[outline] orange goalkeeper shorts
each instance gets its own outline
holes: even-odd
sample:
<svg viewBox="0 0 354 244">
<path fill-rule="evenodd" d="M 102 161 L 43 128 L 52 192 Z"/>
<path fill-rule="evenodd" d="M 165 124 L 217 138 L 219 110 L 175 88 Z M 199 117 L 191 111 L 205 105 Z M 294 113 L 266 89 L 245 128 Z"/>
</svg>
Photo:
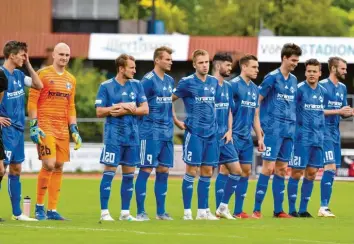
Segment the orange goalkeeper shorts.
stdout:
<svg viewBox="0 0 354 244">
<path fill-rule="evenodd" d="M 69 162 L 70 158 L 69 138 L 65 139 L 60 139 L 56 138 L 53 136 L 47 136 L 44 138 L 42 138 L 42 144 L 37 146 L 38 153 L 40 161 L 41 160 L 46 159 L 50 159 L 55 158 L 56 162 L 60 163 Z"/>
</svg>

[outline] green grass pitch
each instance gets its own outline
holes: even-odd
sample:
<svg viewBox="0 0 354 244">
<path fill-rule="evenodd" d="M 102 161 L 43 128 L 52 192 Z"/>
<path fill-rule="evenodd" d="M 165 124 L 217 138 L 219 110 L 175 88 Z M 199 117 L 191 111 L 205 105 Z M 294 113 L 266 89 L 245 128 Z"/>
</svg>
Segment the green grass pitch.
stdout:
<svg viewBox="0 0 354 244">
<path fill-rule="evenodd" d="M 174 178 L 169 181 L 169 190 L 167 198 L 167 209 L 175 221 L 158 221 L 154 219 L 148 222 L 124 222 L 120 221 L 99 223 L 100 210 L 99 203 L 99 187 L 100 179 L 64 179 L 60 203 L 58 209 L 62 215 L 72 220 L 62 222 L 44 221 L 35 223 L 14 221 L 10 220 L 11 212 L 6 182 L 4 181 L 0 195 L 1 203 L 0 214 L 6 221 L 0 224 L 0 244 L 15 244 L 19 243 L 52 244 L 63 243 L 67 244 L 82 243 L 86 244 L 93 243 L 97 244 L 116 243 L 138 243 L 149 244 L 166 243 L 170 244 L 191 243 L 195 244 L 216 243 L 269 243 L 273 244 L 282 243 L 286 244 L 295 243 L 331 244 L 338 243 L 344 244 L 354 243 L 354 182 L 335 182 L 331 205 L 331 208 L 338 218 L 328 219 L 319 218 L 309 219 L 272 219 L 272 204 L 271 181 L 263 207 L 264 218 L 259 220 L 250 219 L 246 220 L 195 221 L 185 221 L 181 220 L 183 213 L 181 190 L 181 179 Z M 118 219 L 120 211 L 120 180 L 116 179 L 113 184 L 110 205 L 111 216 Z M 32 199 L 32 215 L 35 200 L 36 184 L 36 179 L 22 179 L 23 196 L 29 195 Z M 149 180 L 146 207 L 151 219 L 155 217 L 155 202 L 153 190 L 153 180 Z M 316 216 L 319 204 L 319 183 L 316 182 L 313 195 L 309 207 L 309 212 Z M 245 202 L 245 211 L 251 214 L 254 198 L 255 181 L 250 181 L 248 195 Z M 212 210 L 215 211 L 214 192 L 213 184 L 212 182 L 210 205 Z M 193 214 L 196 215 L 196 184 L 195 184 L 193 201 Z M 132 202 L 132 214 L 136 214 L 135 195 Z M 284 210 L 288 210 L 287 201 L 285 201 Z M 232 210 L 234 201 L 232 197 L 230 210 Z"/>
</svg>

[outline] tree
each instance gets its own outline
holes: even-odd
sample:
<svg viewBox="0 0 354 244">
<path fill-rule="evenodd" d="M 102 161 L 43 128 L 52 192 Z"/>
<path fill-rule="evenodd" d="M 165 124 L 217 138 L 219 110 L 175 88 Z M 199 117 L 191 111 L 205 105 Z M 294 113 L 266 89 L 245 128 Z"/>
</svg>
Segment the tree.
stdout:
<svg viewBox="0 0 354 244">
<path fill-rule="evenodd" d="M 71 73 L 76 77 L 77 84 L 76 85 L 76 95 L 75 99 L 77 115 L 78 118 L 96 118 L 95 101 L 96 96 L 100 83 L 106 80 L 105 74 L 100 73 L 99 71 L 93 68 L 85 68 L 83 60 L 79 59 L 75 59 L 68 70 Z M 96 123 L 78 123 L 79 127 L 80 133 L 84 141 L 91 141 L 102 142 L 103 122 L 98 122 Z"/>
</svg>

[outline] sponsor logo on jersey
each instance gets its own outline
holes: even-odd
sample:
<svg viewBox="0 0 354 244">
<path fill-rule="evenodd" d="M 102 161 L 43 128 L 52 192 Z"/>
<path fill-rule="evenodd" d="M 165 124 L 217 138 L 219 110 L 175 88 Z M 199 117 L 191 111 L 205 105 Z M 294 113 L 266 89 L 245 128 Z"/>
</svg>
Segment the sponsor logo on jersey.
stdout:
<svg viewBox="0 0 354 244">
<path fill-rule="evenodd" d="M 56 91 L 48 91 L 48 98 L 57 97 L 67 98 L 71 95 L 68 93 L 64 93 Z"/>
<path fill-rule="evenodd" d="M 216 100 L 215 99 L 214 97 L 195 97 L 196 102 L 199 103 L 204 103 L 202 102 L 207 103 L 212 103 Z"/>
<path fill-rule="evenodd" d="M 277 100 L 281 100 L 286 101 L 293 102 L 295 97 L 294 95 L 290 95 L 278 93 L 277 96 Z"/>
<path fill-rule="evenodd" d="M 334 101 L 328 101 L 328 107 L 334 108 L 338 109 L 342 107 L 342 102 Z"/>
<path fill-rule="evenodd" d="M 172 103 L 172 97 L 156 97 L 156 103 Z"/>
<path fill-rule="evenodd" d="M 23 89 L 20 90 L 12 92 L 7 92 L 7 97 L 8 99 L 12 99 L 20 97 L 24 95 L 25 94 Z"/>
<path fill-rule="evenodd" d="M 321 105 L 315 104 L 304 104 L 304 109 L 307 110 L 319 111 L 323 111 L 324 107 L 321 103 Z"/>
<path fill-rule="evenodd" d="M 255 108 L 256 106 L 256 102 L 254 101 L 247 101 L 241 100 L 241 106 L 244 107 Z"/>
<path fill-rule="evenodd" d="M 229 103 L 216 103 L 215 106 L 216 109 L 228 109 L 229 105 Z"/>
</svg>

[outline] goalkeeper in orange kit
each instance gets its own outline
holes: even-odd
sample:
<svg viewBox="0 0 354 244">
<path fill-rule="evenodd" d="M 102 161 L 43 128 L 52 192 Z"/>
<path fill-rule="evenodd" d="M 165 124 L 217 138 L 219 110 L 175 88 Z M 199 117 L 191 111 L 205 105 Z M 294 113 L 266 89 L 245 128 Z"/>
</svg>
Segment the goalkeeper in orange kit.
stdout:
<svg viewBox="0 0 354 244">
<path fill-rule="evenodd" d="M 56 210 L 60 192 L 64 162 L 70 161 L 70 154 L 69 143 L 71 134 L 74 141 L 76 143 L 75 150 L 79 149 L 82 141 L 78 131 L 76 116 L 75 99 L 76 80 L 74 76 L 68 72 L 65 68 L 69 61 L 70 57 L 70 47 L 64 43 L 60 43 L 55 46 L 53 54 L 53 65 L 43 68 L 37 72 L 44 86 L 42 90 L 30 89 L 28 105 L 28 112 L 30 119 L 30 133 L 32 141 L 37 144 L 39 157 L 42 161 L 42 167 L 38 175 L 37 190 L 37 200 L 36 204 L 35 215 L 38 220 L 43 220 L 47 219 L 54 220 L 66 220 Z M 48 208 L 46 213 L 44 206 L 44 199 L 48 188 Z"/>
</svg>

